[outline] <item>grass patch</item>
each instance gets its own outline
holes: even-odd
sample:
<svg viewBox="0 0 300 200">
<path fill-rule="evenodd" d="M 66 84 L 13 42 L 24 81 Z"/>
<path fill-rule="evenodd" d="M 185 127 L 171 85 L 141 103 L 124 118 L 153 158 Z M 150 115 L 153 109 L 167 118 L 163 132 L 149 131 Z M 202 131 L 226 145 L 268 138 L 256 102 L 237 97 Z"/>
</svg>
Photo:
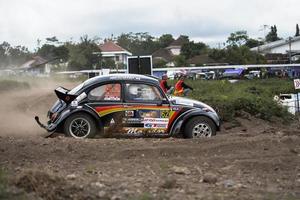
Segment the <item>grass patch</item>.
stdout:
<svg viewBox="0 0 300 200">
<path fill-rule="evenodd" d="M 6 173 L 5 173 L 3 169 L 0 168 L 0 199 L 7 199 L 9 197 L 9 193 L 7 191 L 8 186 Z"/>
<path fill-rule="evenodd" d="M 146 192 L 145 192 L 140 195 L 136 197 L 130 198 L 128 199 L 137 200 L 153 200 L 154 199 L 152 195 L 150 193 Z"/>
<path fill-rule="evenodd" d="M 278 95 L 281 93 L 296 93 L 293 85 L 293 81 L 288 79 L 265 79 L 261 80 L 241 80 L 235 83 L 231 83 L 226 80 L 205 81 L 201 80 L 193 81 L 188 80 L 187 83 L 194 88 L 194 90 L 189 97 L 206 103 L 216 109 L 223 121 L 231 121 L 242 111 L 249 113 L 254 116 L 266 120 L 271 120 L 274 116 L 282 119 L 286 122 L 290 121 L 293 117 L 292 115 L 288 113 L 286 109 L 280 106 L 275 102 L 273 100 L 274 95 Z"/>
</svg>

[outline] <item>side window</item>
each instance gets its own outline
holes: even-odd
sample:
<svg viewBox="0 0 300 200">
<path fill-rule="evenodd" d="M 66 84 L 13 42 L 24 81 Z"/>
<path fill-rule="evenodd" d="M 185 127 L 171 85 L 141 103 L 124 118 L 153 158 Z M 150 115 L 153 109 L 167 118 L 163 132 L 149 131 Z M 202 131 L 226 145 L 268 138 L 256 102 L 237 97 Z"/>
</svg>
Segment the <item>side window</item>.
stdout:
<svg viewBox="0 0 300 200">
<path fill-rule="evenodd" d="M 163 99 L 163 98 L 159 90 L 154 86 L 143 84 L 126 84 L 126 94 L 125 92 L 126 100 L 129 101 L 158 101 Z"/>
<path fill-rule="evenodd" d="M 121 99 L 121 85 L 118 83 L 114 83 L 116 84 L 108 84 L 97 87 L 93 89 L 89 92 L 88 97 L 89 100 L 98 101 L 120 101 Z"/>
</svg>

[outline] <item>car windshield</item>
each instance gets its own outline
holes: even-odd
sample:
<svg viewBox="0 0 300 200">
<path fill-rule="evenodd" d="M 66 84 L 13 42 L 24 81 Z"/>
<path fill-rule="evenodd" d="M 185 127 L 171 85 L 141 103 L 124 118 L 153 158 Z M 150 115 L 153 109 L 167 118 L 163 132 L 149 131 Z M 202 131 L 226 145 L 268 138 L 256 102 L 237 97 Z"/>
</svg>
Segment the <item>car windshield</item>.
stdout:
<svg viewBox="0 0 300 200">
<path fill-rule="evenodd" d="M 70 91 L 69 90 L 68 94 L 73 95 L 75 95 L 84 85 L 84 83 L 81 83 L 81 84 L 77 86 Z"/>
</svg>

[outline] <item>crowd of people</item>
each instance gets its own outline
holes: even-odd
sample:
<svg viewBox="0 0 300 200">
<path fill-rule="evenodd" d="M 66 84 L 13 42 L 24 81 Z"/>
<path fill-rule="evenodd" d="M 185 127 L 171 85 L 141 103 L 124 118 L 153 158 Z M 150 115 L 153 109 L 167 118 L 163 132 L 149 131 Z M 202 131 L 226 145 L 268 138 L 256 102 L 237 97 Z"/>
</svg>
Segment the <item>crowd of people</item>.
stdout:
<svg viewBox="0 0 300 200">
<path fill-rule="evenodd" d="M 160 81 L 160 86 L 163 90 L 165 93 L 170 94 L 177 96 L 187 96 L 193 89 L 192 87 L 188 85 L 184 82 L 186 78 L 186 76 L 185 75 L 181 75 L 176 83 L 174 87 L 168 85 L 167 79 L 168 81 L 168 77 L 167 75 L 163 75 L 161 80 Z"/>
</svg>

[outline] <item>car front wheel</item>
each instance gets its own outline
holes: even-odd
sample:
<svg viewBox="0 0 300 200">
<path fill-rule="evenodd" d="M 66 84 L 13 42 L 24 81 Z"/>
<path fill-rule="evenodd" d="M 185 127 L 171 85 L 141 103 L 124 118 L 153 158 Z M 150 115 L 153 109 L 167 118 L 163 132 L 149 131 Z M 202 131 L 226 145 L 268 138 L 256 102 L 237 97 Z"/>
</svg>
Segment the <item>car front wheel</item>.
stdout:
<svg viewBox="0 0 300 200">
<path fill-rule="evenodd" d="M 203 116 L 198 116 L 200 117 L 195 117 L 189 120 L 186 125 L 184 131 L 184 137 L 187 138 L 197 138 L 210 137 L 216 135 L 216 126 L 212 120 L 208 118 Z"/>
<path fill-rule="evenodd" d="M 88 115 L 84 113 L 79 113 L 71 115 L 67 120 L 66 120 L 64 128 L 66 135 L 76 138 L 93 138 L 96 134 L 97 131 L 95 123 L 93 119 Z"/>
</svg>

